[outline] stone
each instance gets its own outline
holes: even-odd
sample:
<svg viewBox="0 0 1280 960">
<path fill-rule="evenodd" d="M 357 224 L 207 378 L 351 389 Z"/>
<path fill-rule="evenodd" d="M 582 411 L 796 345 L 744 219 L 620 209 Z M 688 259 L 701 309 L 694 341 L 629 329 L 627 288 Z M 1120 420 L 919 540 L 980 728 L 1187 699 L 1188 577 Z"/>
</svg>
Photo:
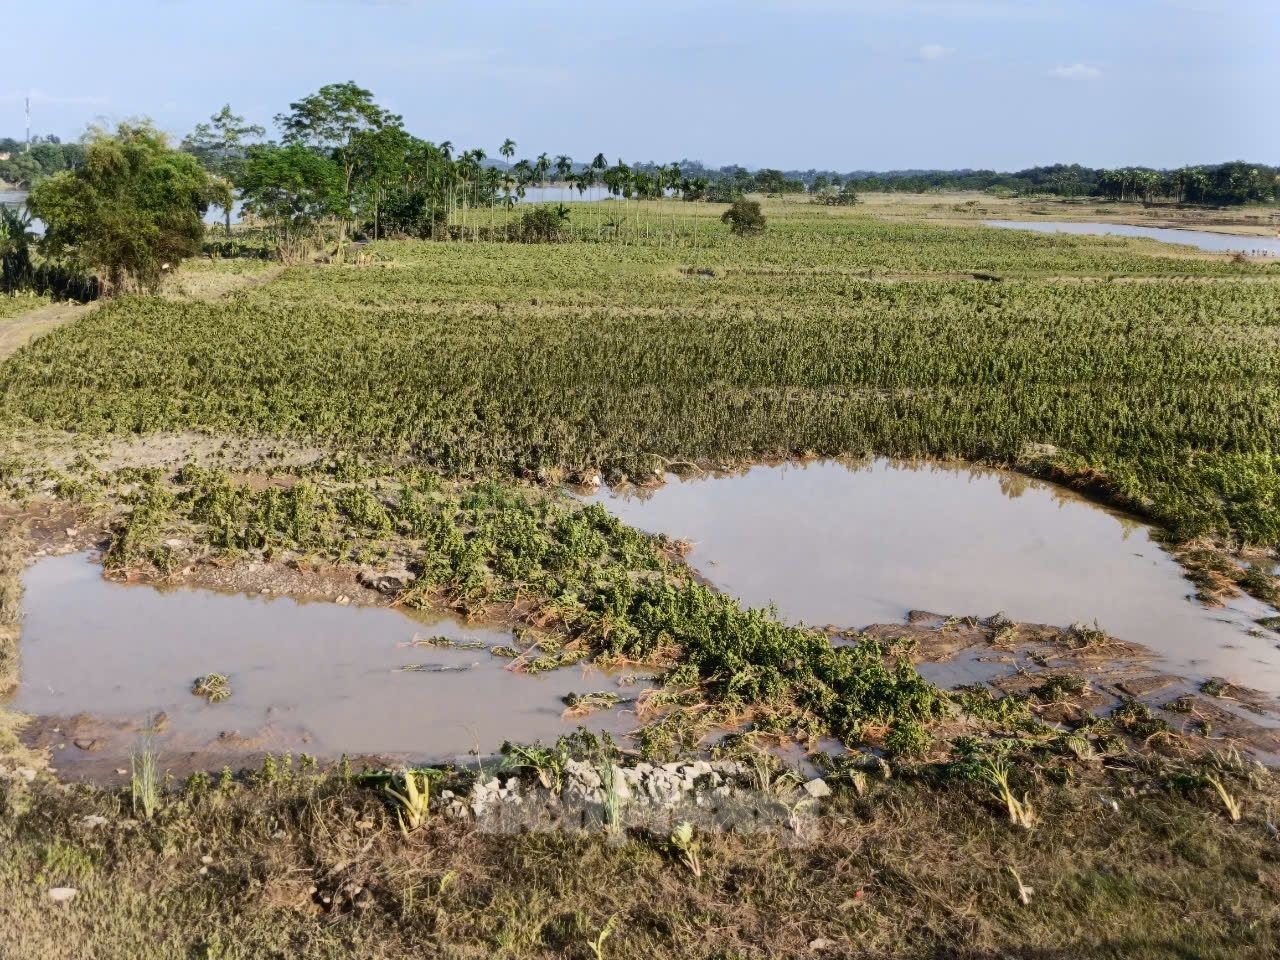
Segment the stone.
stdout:
<svg viewBox="0 0 1280 960">
<path fill-rule="evenodd" d="M 832 791 L 826 782 L 821 778 L 815 778 L 803 784 L 803 788 L 810 797 L 817 799 L 831 796 Z"/>
<path fill-rule="evenodd" d="M 71 887 L 53 887 L 48 892 L 50 897 L 55 903 L 64 904 L 70 902 L 78 893 L 78 889 Z"/>
</svg>

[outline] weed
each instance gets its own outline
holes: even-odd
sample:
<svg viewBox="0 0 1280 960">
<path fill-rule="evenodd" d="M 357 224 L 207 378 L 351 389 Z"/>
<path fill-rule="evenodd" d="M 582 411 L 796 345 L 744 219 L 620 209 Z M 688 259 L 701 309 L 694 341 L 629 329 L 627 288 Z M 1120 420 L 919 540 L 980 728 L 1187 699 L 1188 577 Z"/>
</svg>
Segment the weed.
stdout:
<svg viewBox="0 0 1280 960">
<path fill-rule="evenodd" d="M 154 746 L 153 736 L 149 724 L 140 741 L 139 748 L 130 754 L 130 789 L 132 805 L 135 815 L 150 820 L 154 815 L 160 804 L 160 778 L 157 755 Z"/>
<path fill-rule="evenodd" d="M 1233 822 L 1239 822 L 1242 815 L 1242 809 L 1239 800 L 1229 792 L 1220 777 L 1207 773 L 1204 777 L 1205 782 L 1214 789 L 1220 799 L 1229 818 Z"/>
<path fill-rule="evenodd" d="M 1003 758 L 989 757 L 984 760 L 981 769 L 982 775 L 992 789 L 993 795 L 1004 805 L 1011 824 L 1030 830 L 1033 827 L 1036 819 L 1035 812 L 1026 795 L 1019 799 L 1012 790 L 1009 781 L 1010 767 Z"/>
<path fill-rule="evenodd" d="M 702 867 L 700 855 L 700 849 L 694 826 L 690 821 L 685 820 L 676 825 L 669 836 L 669 843 L 681 862 L 695 878 L 700 878 L 702 874 Z"/>
<path fill-rule="evenodd" d="M 430 781 L 426 773 L 404 768 L 384 785 L 384 791 L 395 807 L 398 822 L 405 835 L 417 830 L 426 824 L 429 818 Z"/>
<path fill-rule="evenodd" d="M 231 689 L 228 677 L 222 674 L 212 673 L 197 678 L 193 683 L 191 691 L 194 695 L 202 697 L 211 704 L 221 703 L 229 699 L 231 695 Z"/>
</svg>

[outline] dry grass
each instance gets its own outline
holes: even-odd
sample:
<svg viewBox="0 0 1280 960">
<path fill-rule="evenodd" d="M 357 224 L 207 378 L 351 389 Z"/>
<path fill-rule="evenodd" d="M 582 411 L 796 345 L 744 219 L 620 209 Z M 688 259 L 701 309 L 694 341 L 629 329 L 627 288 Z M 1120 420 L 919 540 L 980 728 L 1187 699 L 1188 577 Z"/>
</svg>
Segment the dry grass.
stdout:
<svg viewBox="0 0 1280 960">
<path fill-rule="evenodd" d="M 122 958 L 221 957 L 588 957 L 606 927 L 609 958 L 808 956 L 813 941 L 829 941 L 832 954 L 883 957 L 1266 957 L 1280 947 L 1280 850 L 1262 820 L 1247 815 L 1233 825 L 1200 793 L 1162 792 L 1110 806 L 1097 802 L 1097 784 L 1053 788 L 1042 795 L 1043 824 L 1034 834 L 1010 825 L 989 806 L 977 786 L 935 791 L 917 783 L 875 780 L 864 796 L 837 793 L 813 843 L 789 846 L 776 836 L 699 834 L 696 872 L 667 835 L 483 834 L 437 819 L 406 836 L 379 792 L 332 780 L 297 779 L 170 799 L 152 822 L 130 825 L 125 799 L 109 793 L 0 787 L 7 808 L 29 811 L 0 819 L 0 940 L 13 956 Z M 71 904 L 55 909 L 46 891 L 63 884 L 81 891 Z M 1263 790 L 1235 785 L 1253 795 L 1245 811 L 1277 800 L 1271 781 Z M 87 827 L 85 817 L 98 815 L 108 823 Z"/>
</svg>

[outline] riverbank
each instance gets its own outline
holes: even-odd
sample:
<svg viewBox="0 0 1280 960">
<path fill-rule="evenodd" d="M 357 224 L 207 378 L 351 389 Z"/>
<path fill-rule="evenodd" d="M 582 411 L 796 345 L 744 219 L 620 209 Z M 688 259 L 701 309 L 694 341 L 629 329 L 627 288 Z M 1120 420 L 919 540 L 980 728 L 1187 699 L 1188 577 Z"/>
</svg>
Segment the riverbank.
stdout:
<svg viewBox="0 0 1280 960">
<path fill-rule="evenodd" d="M 1004 198 L 973 191 L 935 194 L 863 194 L 859 201 L 866 211 L 882 218 L 955 222 L 987 219 L 1089 221 L 1158 228 L 1195 230 L 1241 236 L 1280 237 L 1280 208 L 1271 206 L 1209 207 L 1180 206 L 1169 204 L 1147 205 L 1086 197 L 1069 199 L 1037 198 Z"/>
</svg>

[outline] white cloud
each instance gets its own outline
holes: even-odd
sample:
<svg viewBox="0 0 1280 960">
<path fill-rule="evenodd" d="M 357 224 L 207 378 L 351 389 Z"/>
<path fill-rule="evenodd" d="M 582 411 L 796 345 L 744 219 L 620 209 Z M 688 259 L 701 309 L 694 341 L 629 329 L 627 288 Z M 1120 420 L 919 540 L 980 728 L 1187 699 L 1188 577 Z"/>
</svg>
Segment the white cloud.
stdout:
<svg viewBox="0 0 1280 960">
<path fill-rule="evenodd" d="M 931 43 L 923 45 L 919 49 L 918 54 L 921 59 L 927 61 L 935 61 L 940 60 L 948 56 L 955 51 L 953 48 L 949 48 L 937 43 Z"/>
<path fill-rule="evenodd" d="M 1050 75 L 1059 79 L 1068 80 L 1088 80 L 1099 79 L 1102 75 L 1102 71 L 1098 68 L 1081 63 L 1076 63 L 1068 66 L 1060 65 L 1050 71 Z"/>
</svg>

